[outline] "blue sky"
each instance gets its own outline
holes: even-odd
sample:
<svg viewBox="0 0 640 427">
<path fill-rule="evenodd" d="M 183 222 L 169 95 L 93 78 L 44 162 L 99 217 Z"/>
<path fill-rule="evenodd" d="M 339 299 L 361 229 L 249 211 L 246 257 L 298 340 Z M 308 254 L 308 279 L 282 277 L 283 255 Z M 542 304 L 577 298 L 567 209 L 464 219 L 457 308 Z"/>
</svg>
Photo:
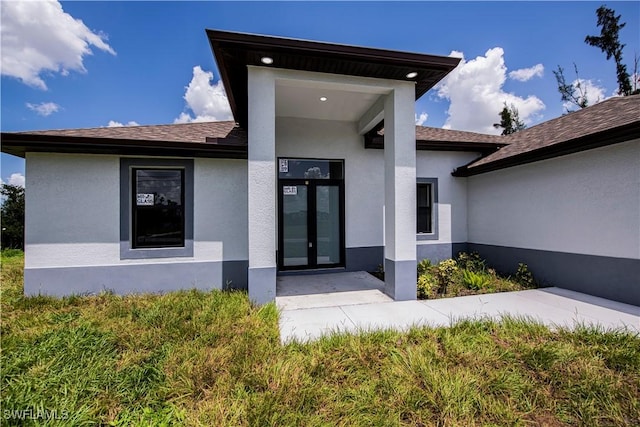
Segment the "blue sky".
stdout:
<svg viewBox="0 0 640 427">
<path fill-rule="evenodd" d="M 229 119 L 229 115 L 215 62 L 204 32 L 205 28 L 228 30 L 435 54 L 464 56 L 464 62 L 448 79 L 416 102 L 416 120 L 425 125 L 490 133 L 504 101 L 515 105 L 529 126 L 562 115 L 563 110 L 552 71 L 559 65 L 565 68 L 568 80 L 574 80 L 573 61 L 578 66 L 592 102 L 612 96 L 616 90 L 615 65 L 598 49 L 584 44 L 585 35 L 598 35 L 595 11 L 603 2 L 96 2 L 59 2 L 51 0 L 26 7 L 11 7 L 19 3 L 2 2 L 2 33 L 1 128 L 3 132 L 45 129 L 95 127 L 124 124 L 160 124 L 194 120 Z M 640 2 L 607 2 L 627 24 L 621 33 L 627 67 L 632 73 L 634 52 L 640 55 Z M 2 153 L 1 177 L 4 182 L 19 182 L 24 172 L 24 161 Z"/>
</svg>

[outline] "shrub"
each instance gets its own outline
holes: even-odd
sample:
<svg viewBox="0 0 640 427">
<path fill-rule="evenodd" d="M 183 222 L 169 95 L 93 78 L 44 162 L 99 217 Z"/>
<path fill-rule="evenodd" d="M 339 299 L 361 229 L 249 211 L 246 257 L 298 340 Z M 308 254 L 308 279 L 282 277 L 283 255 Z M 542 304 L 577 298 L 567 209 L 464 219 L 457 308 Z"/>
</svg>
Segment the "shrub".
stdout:
<svg viewBox="0 0 640 427">
<path fill-rule="evenodd" d="M 417 272 L 419 278 L 423 274 L 427 273 L 432 266 L 431 260 L 429 259 L 424 259 L 417 264 Z"/>
<path fill-rule="evenodd" d="M 489 286 L 491 282 L 488 276 L 482 273 L 477 273 L 473 271 L 469 270 L 463 270 L 463 282 L 466 288 L 473 290 L 478 290 L 483 289 Z"/>
<path fill-rule="evenodd" d="M 455 260 L 453 259 L 448 259 L 439 263 L 435 268 L 435 275 L 439 288 L 438 293 L 446 293 L 449 286 L 455 283 L 455 277 L 459 270 Z"/>
<path fill-rule="evenodd" d="M 434 277 L 428 274 L 423 274 L 418 277 L 417 286 L 417 297 L 420 299 L 424 299 L 435 298 L 437 295 L 438 285 Z"/>
<path fill-rule="evenodd" d="M 515 277 L 515 281 L 522 286 L 528 288 L 532 288 L 536 287 L 536 283 L 532 273 L 529 269 L 527 265 L 523 263 L 519 263 L 517 271 Z"/>
<path fill-rule="evenodd" d="M 486 267 L 486 261 L 480 257 L 480 255 L 476 252 L 468 253 L 462 252 L 458 254 L 456 260 L 457 264 L 460 268 L 474 272 L 481 272 L 485 271 Z"/>
<path fill-rule="evenodd" d="M 1 257 L 4 258 L 14 258 L 20 256 L 22 256 L 24 252 L 22 250 L 18 249 L 3 249 L 1 252 Z"/>
</svg>

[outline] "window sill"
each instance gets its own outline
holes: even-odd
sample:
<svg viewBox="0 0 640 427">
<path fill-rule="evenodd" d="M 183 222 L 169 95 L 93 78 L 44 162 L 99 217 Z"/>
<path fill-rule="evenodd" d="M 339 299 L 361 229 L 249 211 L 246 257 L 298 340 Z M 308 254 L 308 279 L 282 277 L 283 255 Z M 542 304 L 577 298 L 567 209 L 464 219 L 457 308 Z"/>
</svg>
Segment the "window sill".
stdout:
<svg viewBox="0 0 640 427">
<path fill-rule="evenodd" d="M 433 240 L 438 240 L 438 236 L 437 233 L 417 233 L 416 236 L 416 241 Z"/>
<path fill-rule="evenodd" d="M 126 241 L 120 241 L 120 259 L 144 259 L 163 258 L 186 257 L 193 257 L 193 240 L 185 240 L 185 246 L 181 247 L 148 248 L 140 248 L 132 249 L 130 246 L 130 242 Z"/>
</svg>

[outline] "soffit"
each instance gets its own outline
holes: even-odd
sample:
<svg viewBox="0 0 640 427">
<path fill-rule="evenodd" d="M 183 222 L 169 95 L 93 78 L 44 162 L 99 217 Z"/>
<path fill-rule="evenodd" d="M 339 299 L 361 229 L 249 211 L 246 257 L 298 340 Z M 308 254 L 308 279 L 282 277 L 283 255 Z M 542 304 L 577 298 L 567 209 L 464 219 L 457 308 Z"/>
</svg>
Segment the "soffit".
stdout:
<svg viewBox="0 0 640 427">
<path fill-rule="evenodd" d="M 335 44 L 215 30 L 206 30 L 230 104 L 235 119 L 241 126 L 246 128 L 248 115 L 247 86 L 247 66 L 263 66 L 261 58 L 267 56 L 273 59 L 272 67 L 276 68 L 405 81 L 416 81 L 416 100 L 436 84 L 458 65 L 460 59 L 448 57 Z M 417 77 L 408 80 L 406 75 L 411 72 L 418 72 Z"/>
<path fill-rule="evenodd" d="M 357 121 L 381 95 L 374 93 L 369 93 L 346 91 L 338 89 L 311 87 L 291 86 L 286 84 L 276 83 L 276 117 L 292 117 L 312 119 L 343 121 Z"/>
</svg>

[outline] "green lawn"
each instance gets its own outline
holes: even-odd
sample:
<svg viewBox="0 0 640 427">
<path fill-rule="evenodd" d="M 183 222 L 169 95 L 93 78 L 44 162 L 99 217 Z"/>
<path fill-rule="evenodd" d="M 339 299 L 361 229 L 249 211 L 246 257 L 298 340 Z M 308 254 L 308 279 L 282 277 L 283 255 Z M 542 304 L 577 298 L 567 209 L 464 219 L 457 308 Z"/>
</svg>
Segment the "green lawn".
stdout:
<svg viewBox="0 0 640 427">
<path fill-rule="evenodd" d="M 512 319 L 501 323 L 468 321 L 451 328 L 419 328 L 406 333 L 388 332 L 332 336 L 311 344 L 279 345 L 276 306 L 252 307 L 244 293 L 186 291 L 163 295 L 119 297 L 112 295 L 58 299 L 22 296 L 22 254 L 2 258 L 1 391 L 3 425 L 48 425 L 44 420 L 17 420 L 20 414 L 58 416 L 49 425 L 89 425 L 109 422 L 115 425 L 296 425 L 367 425 L 436 425 L 459 426 L 488 425 L 640 425 L 640 337 L 631 334 L 584 329 L 573 332 L 553 331 L 537 324 Z"/>
</svg>

